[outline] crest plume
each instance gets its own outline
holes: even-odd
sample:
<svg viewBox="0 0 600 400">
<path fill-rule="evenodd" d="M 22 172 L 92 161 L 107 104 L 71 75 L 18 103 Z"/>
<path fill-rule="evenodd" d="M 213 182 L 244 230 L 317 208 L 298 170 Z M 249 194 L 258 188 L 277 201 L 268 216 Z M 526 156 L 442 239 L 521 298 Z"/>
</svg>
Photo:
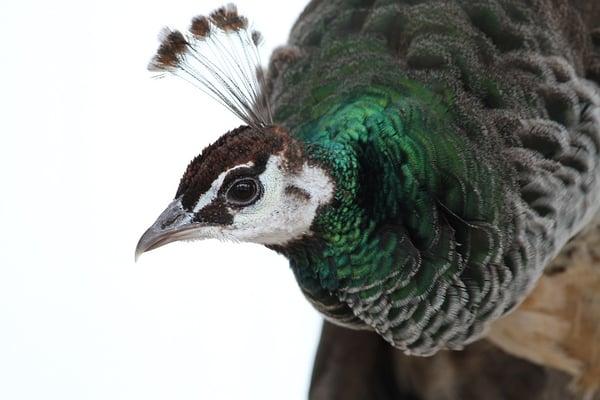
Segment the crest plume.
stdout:
<svg viewBox="0 0 600 400">
<path fill-rule="evenodd" d="M 165 29 L 160 36 L 161 43 L 149 66 L 149 70 L 170 73 L 191 83 L 228 109 L 250 126 L 257 128 L 261 128 L 272 123 L 271 109 L 263 93 L 265 89 L 265 79 L 262 70 L 259 49 L 263 36 L 258 32 L 250 29 L 247 18 L 239 14 L 235 5 L 230 4 L 213 11 L 208 17 L 201 15 L 193 18 L 188 32 L 184 34 L 176 30 Z"/>
</svg>

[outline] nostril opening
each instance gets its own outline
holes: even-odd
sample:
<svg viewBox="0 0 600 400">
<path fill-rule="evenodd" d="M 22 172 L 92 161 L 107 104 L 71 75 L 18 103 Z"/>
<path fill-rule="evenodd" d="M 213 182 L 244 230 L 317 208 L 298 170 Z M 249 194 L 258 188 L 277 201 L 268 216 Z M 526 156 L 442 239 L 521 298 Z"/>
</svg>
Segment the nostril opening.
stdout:
<svg viewBox="0 0 600 400">
<path fill-rule="evenodd" d="M 175 215 L 161 223 L 161 226 L 160 224 L 161 229 L 166 229 L 171 226 L 177 223 L 181 220 L 183 216 L 179 215 Z"/>
</svg>

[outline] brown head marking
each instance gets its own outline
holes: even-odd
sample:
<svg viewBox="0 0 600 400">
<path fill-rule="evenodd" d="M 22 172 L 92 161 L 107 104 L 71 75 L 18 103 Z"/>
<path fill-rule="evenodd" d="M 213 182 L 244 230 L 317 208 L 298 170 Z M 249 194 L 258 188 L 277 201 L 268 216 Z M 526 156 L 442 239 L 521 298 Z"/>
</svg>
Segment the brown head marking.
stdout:
<svg viewBox="0 0 600 400">
<path fill-rule="evenodd" d="M 292 185 L 290 185 L 285 188 L 285 193 L 291 196 L 293 196 L 300 200 L 307 202 L 311 199 L 311 195 L 305 190 L 299 187 Z"/>
<path fill-rule="evenodd" d="M 246 126 L 242 126 L 220 137 L 217 141 L 205 148 L 201 154 L 192 160 L 182 178 L 175 197 L 182 197 L 183 207 L 189 210 L 193 209 L 200 196 L 208 190 L 214 181 L 221 173 L 238 165 L 253 161 L 255 165 L 252 172 L 258 175 L 263 172 L 270 155 L 284 152 L 287 162 L 286 168 L 297 167 L 302 153 L 299 144 L 282 129 L 274 126 L 259 130 Z"/>
</svg>

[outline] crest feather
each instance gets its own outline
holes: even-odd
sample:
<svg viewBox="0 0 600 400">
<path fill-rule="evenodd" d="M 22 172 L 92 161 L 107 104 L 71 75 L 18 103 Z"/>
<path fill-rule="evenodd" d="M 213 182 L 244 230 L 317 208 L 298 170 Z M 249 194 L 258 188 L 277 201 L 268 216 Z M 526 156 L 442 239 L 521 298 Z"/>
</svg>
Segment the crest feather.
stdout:
<svg viewBox="0 0 600 400">
<path fill-rule="evenodd" d="M 239 14 L 235 5 L 230 4 L 214 11 L 207 17 L 202 15 L 194 17 L 187 33 L 165 29 L 160 37 L 161 43 L 149 66 L 149 70 L 172 74 L 191 83 L 231 111 L 247 124 L 258 129 L 272 124 L 271 110 L 264 93 L 266 85 L 259 52 L 262 36 L 258 31 L 250 30 L 247 18 Z"/>
</svg>

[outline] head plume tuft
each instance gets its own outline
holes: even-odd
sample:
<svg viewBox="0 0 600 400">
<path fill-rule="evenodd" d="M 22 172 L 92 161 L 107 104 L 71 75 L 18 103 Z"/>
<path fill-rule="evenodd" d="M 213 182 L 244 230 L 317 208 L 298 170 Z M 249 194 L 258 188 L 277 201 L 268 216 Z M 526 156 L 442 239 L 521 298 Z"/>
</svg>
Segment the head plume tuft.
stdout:
<svg viewBox="0 0 600 400">
<path fill-rule="evenodd" d="M 208 16 L 198 16 L 193 18 L 187 36 L 178 31 L 165 30 L 161 38 L 161 43 L 149 66 L 150 71 L 168 72 L 189 82 L 226 107 L 247 124 L 255 128 L 262 128 L 272 123 L 271 110 L 265 94 L 266 83 L 264 73 L 256 73 L 262 70 L 259 52 L 262 36 L 259 32 L 249 29 L 248 19 L 239 14 L 235 5 L 230 4 L 214 11 Z"/>
<path fill-rule="evenodd" d="M 182 33 L 178 31 L 172 31 L 166 28 L 161 32 L 160 37 L 161 43 L 156 54 L 150 62 L 149 69 L 154 71 L 165 70 L 169 70 L 178 66 L 187 50 L 188 43 Z"/>
<path fill-rule="evenodd" d="M 203 39 L 207 37 L 211 34 L 211 24 L 208 18 L 204 16 L 198 16 L 193 18 L 189 30 L 192 35 L 197 39 Z"/>
<path fill-rule="evenodd" d="M 261 33 L 260 32 L 255 30 L 256 31 L 253 31 L 251 35 L 252 41 L 254 44 L 257 47 L 261 45 L 263 41 L 263 37 Z"/>
<path fill-rule="evenodd" d="M 247 18 L 238 14 L 237 7 L 233 4 L 229 4 L 214 11 L 210 15 L 210 19 L 212 23 L 220 29 L 227 32 L 244 30 L 248 28 L 248 22 Z"/>
</svg>

